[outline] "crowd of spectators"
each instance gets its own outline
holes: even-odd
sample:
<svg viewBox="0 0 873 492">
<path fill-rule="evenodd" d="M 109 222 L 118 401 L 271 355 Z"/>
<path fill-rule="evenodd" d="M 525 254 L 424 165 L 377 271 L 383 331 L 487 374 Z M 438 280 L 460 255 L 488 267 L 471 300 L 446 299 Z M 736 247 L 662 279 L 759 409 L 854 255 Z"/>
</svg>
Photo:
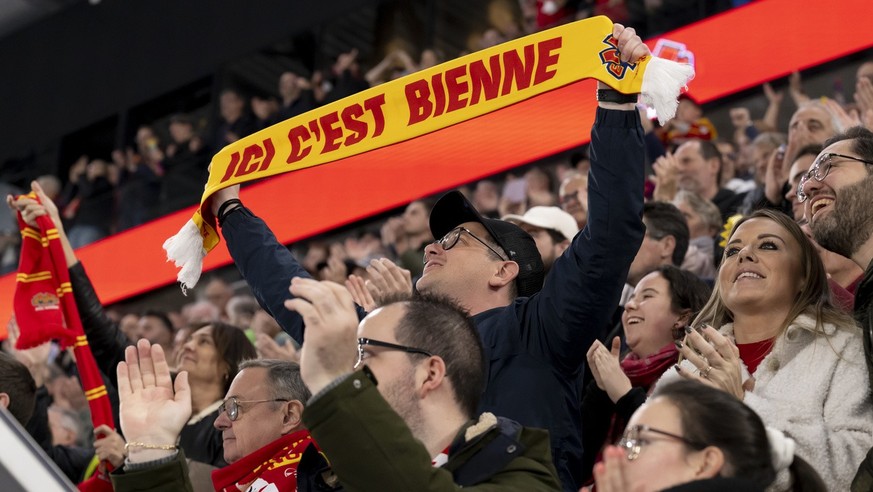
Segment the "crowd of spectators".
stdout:
<svg viewBox="0 0 873 492">
<path fill-rule="evenodd" d="M 82 155 L 72 163 L 60 163 L 63 175 L 39 177 L 49 195 L 63 210 L 62 216 L 68 227 L 74 247 L 79 247 L 199 202 L 211 156 L 226 145 L 263 128 L 378 84 L 437 64 L 446 60 L 446 54 L 425 46 L 414 60 L 415 49 L 408 43 L 395 43 L 405 48 L 392 48 L 381 61 L 372 61 L 368 70 L 363 69 L 358 50 L 353 48 L 337 56 L 331 65 L 307 70 L 302 63 L 296 63 L 300 68 L 279 74 L 274 91 L 249 90 L 234 86 L 225 87 L 217 94 L 215 116 L 207 119 L 203 110 L 168 115 L 155 121 L 137 122 L 132 138 L 107 155 Z M 639 32 L 658 33 L 746 2 L 741 1 L 716 3 L 687 0 L 644 2 L 633 0 L 596 1 L 592 0 L 520 0 L 517 6 L 505 1 L 490 2 L 487 15 L 488 27 L 472 34 L 467 44 L 467 51 L 479 50 L 549 27 L 594 15 L 608 15 L 615 21 L 640 26 Z M 0 221 L 0 274 L 15 269 L 17 238 L 14 221 L 4 216 Z M 545 191 L 534 197 L 540 180 L 528 179 L 530 205 L 551 205 L 558 202 Z M 0 181 L 0 192 L 19 193 L 27 182 L 7 183 Z M 562 180 L 561 170 L 546 171 L 551 179 Z M 675 12 L 687 12 L 692 17 L 677 16 Z"/>
<path fill-rule="evenodd" d="M 198 201 L 211 152 L 261 128 L 375 84 L 438 63 L 442 55 L 427 49 L 416 62 L 405 52 L 394 52 L 364 75 L 354 50 L 340 55 L 327 76 L 282 73 L 276 97 L 251 97 L 229 88 L 220 92 L 220 118 L 204 132 L 187 114 L 168 119 L 169 141 L 151 126 L 139 127 L 133 147 L 112 153 L 111 160 L 82 158 L 72 165 L 67 183 L 46 175 L 35 186 L 45 205 L 8 201 L 27 218 L 46 213 L 59 224 L 78 307 L 107 385 L 118 389 L 124 434 L 90 427 L 86 401 L 68 353 L 49 345 L 25 351 L 12 350 L 18 329 L 13 318 L 0 362 L 0 395 L 12 392 L 13 378 L 34 380 L 14 394 L 32 394 L 34 413 L 8 406 L 72 482 L 82 481 L 95 454 L 121 470 L 115 487 L 128 491 L 172 468 L 180 486 L 197 491 L 256 482 L 249 456 L 275 457 L 292 445 L 304 458 L 312 440 L 331 462 L 300 460 L 296 478 L 322 490 L 373 484 L 368 477 L 389 476 L 419 484 L 429 479 L 427 458 L 453 472 L 449 479 L 460 485 L 493 483 L 525 490 L 573 490 L 596 481 L 599 491 L 646 485 L 654 491 L 697 480 L 729 490 L 841 490 L 872 485 L 858 469 L 873 442 L 873 407 L 861 331 L 851 314 L 865 298 L 857 254 L 809 219 L 831 203 L 804 204 L 815 187 L 823 187 L 836 157 L 873 165 L 871 150 L 833 150 L 835 135 L 872 146 L 873 82 L 873 61 L 859 66 L 851 102 L 805 95 L 799 74 L 792 75 L 788 92 L 795 110 L 786 129 L 775 118 L 786 99 L 766 83 L 762 89 L 770 105 L 759 120 L 745 107 L 731 109 L 731 128 L 716 128 L 693 97 L 682 96 L 676 117 L 661 127 L 646 117 L 645 109 L 600 107 L 591 145 L 600 153 L 581 149 L 464 186 L 456 193 L 412 201 L 400 215 L 315 238 L 271 257 L 273 238 L 266 225 L 243 205 L 227 207 L 218 221 L 247 287 L 216 276 L 204 280 L 196 301 L 181 308 L 126 312 L 101 306 L 73 249 Z M 635 20 L 634 2 L 535 1 L 523 2 L 526 23 L 513 36 L 564 19 L 606 10 Z M 386 447 L 403 466 L 341 450 L 374 444 L 338 430 L 378 425 Z M 446 275 L 448 252 L 461 256 L 483 246 L 489 255 Z M 589 183 L 589 173 L 611 164 L 629 169 L 619 180 Z M 491 440 L 507 444 L 505 468 L 476 460 L 494 451 Z M 627 189 L 629 202 L 606 212 L 604 194 Z M 15 264 L 14 233 L 0 236 L 7 267 Z M 370 422 L 341 401 L 354 400 L 373 414 Z M 216 195 L 214 209 L 239 192 L 231 188 Z M 164 444 L 173 449 L 124 447 L 128 443 Z M 502 418 L 549 430 L 550 437 Z M 656 15 L 649 15 L 648 29 L 663 29 Z M 481 278 L 492 263 L 504 266 L 485 280 Z M 648 10 L 669 7 L 666 2 L 643 2 Z M 480 42 L 508 35 L 496 28 Z M 258 454 L 281 438 L 284 448 Z M 130 201 L 144 206 L 107 211 Z M 188 374 L 170 383 L 170 369 Z M 260 430 L 244 420 L 259 414 Z M 151 412 L 133 415 L 133 405 Z"/>
</svg>

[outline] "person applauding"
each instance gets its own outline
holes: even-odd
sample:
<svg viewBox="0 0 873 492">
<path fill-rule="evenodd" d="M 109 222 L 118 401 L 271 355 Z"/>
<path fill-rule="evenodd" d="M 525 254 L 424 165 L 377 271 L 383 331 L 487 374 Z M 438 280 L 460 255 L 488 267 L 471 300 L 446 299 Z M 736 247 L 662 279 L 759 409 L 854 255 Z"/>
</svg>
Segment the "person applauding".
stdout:
<svg viewBox="0 0 873 492">
<path fill-rule="evenodd" d="M 635 410 L 645 402 L 649 389 L 660 376 L 677 362 L 678 351 L 673 339 L 680 333 L 684 336 L 684 328 L 704 305 L 711 291 L 710 287 L 688 271 L 666 265 L 640 279 L 633 294 L 624 307 L 622 325 L 630 351 L 623 359 L 619 360 L 620 339 L 615 337 L 610 350 L 597 340 L 586 354 L 595 380 L 588 385 L 582 407 L 583 419 L 587 425 L 583 438 L 585 476 L 589 477 L 596 458 L 605 442 L 614 442 Z"/>
<path fill-rule="evenodd" d="M 825 271 L 819 256 L 798 225 L 784 214 L 770 210 L 760 210 L 738 221 L 729 236 L 713 295 L 694 323 L 698 330 L 689 329 L 679 352 L 687 359 L 661 379 L 668 380 L 678 374 L 721 389 L 741 399 L 759 414 L 767 424 L 781 429 L 797 442 L 797 453 L 811 463 L 834 490 L 846 490 L 873 439 L 873 409 L 864 360 L 861 334 L 853 319 L 832 304 Z"/>
</svg>

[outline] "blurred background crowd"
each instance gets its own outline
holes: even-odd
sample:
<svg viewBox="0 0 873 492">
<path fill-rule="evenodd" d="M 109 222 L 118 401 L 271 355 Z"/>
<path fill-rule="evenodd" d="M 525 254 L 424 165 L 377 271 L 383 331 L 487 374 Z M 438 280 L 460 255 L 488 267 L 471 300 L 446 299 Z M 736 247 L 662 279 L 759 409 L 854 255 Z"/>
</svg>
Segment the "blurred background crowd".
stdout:
<svg viewBox="0 0 873 492">
<path fill-rule="evenodd" d="M 485 0 L 476 2 L 388 1 L 362 7 L 223 65 L 210 76 L 70 132 L 47 145 L 4 157 L 0 177 L 1 195 L 22 193 L 35 178 L 58 207 L 72 246 L 78 248 L 199 202 L 211 156 L 224 146 L 268 126 L 365 89 L 462 55 L 566 22 L 601 14 L 636 28 L 644 39 L 747 3 L 743 1 L 661 0 Z M 796 193 L 798 170 L 806 171 L 827 137 L 857 124 L 873 130 L 873 54 L 863 54 L 813 68 L 705 105 L 683 95 L 676 117 L 661 126 L 641 109 L 646 134 L 647 206 L 644 220 L 652 237 L 645 241 L 628 277 L 628 293 L 646 275 L 665 263 L 681 267 L 711 284 L 722 255 L 722 232 L 732 216 L 772 207 L 802 220 Z M 220 321 L 242 328 L 264 358 L 294 358 L 296 343 L 261 309 L 233 266 L 209 273 L 193 299 L 180 299 L 174 286 L 106 307 L 106 312 L 130 341 L 145 338 L 164 347 L 168 355 L 181 350 L 199 326 Z M 484 215 L 516 221 L 535 238 L 547 269 L 587 221 L 588 149 L 582 146 L 459 188 Z M 413 280 L 421 274 L 424 247 L 433 241 L 427 221 L 436 197 L 424 197 L 403 207 L 288 246 L 314 278 L 344 282 L 352 273 L 366 279 L 371 261 L 386 257 L 411 272 Z M 89 450 L 94 444 L 85 400 L 66 355 L 53 353 L 38 375 L 50 403 L 46 407 L 51 444 Z M 0 274 L 17 269 L 20 236 L 13 212 L 0 210 Z M 833 282 L 851 293 L 863 273 L 856 265 L 823 252 L 823 260 Z M 657 248 L 663 237 L 685 237 L 665 258 Z M 685 232 L 675 232 L 672 217 L 684 219 Z"/>
</svg>

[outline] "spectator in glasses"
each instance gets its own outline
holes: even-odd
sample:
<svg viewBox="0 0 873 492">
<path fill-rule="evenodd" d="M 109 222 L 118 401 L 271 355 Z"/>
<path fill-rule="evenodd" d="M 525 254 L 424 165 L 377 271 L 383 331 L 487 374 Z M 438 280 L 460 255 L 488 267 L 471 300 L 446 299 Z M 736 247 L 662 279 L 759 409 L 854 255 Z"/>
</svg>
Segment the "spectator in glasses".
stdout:
<svg viewBox="0 0 873 492">
<path fill-rule="evenodd" d="M 678 351 L 673 341 L 684 333 L 684 328 L 702 307 L 709 296 L 711 288 L 692 273 L 667 264 L 644 277 L 625 306 L 622 318 L 622 325 L 630 351 L 619 359 L 620 342 L 618 337 L 614 338 L 610 349 L 599 341 L 594 342 L 586 355 L 595 380 L 587 386 L 582 408 L 583 418 L 587 425 L 584 435 L 585 477 L 590 477 L 591 469 L 605 442 L 613 442 L 623 430 L 633 412 L 645 401 L 648 393 L 655 381 L 678 360 Z"/>
<path fill-rule="evenodd" d="M 740 491 L 795 490 L 822 492 L 829 490 L 807 462 L 794 453 L 794 442 L 777 430 L 768 429 L 753 410 L 727 393 L 689 381 L 680 381 L 659 388 L 648 402 L 635 412 L 624 435 L 615 446 L 608 447 L 604 453 L 604 462 L 594 466 L 598 492 L 616 492 L 632 490 L 642 492 L 661 490 L 676 491 Z"/>
<path fill-rule="evenodd" d="M 797 453 L 807 459 L 835 490 L 847 490 L 857 468 L 873 441 L 873 406 L 865 368 L 861 333 L 853 319 L 834 304 L 820 257 L 795 221 L 778 211 L 763 209 L 738 221 L 728 238 L 713 295 L 692 324 L 679 348 L 684 360 L 660 379 L 666 382 L 681 376 L 711 385 L 733 394 L 755 410 L 767 424 L 781 429 L 796 441 Z"/>
<path fill-rule="evenodd" d="M 435 205 L 428 222 L 434 238 L 442 238 L 426 247 L 423 274 L 416 284 L 419 292 L 451 296 L 474 318 L 489 361 L 488 378 L 479 411 L 491 411 L 529 426 L 549 429 L 553 456 L 564 490 L 576 492 L 580 486 L 581 436 L 582 428 L 578 379 L 585 357 L 583 349 L 601 335 L 620 296 L 624 276 L 644 236 L 641 220 L 644 156 L 642 129 L 635 104 L 600 101 L 592 133 L 591 176 L 597 176 L 590 189 L 588 234 L 577 234 L 568 249 L 555 262 L 544 282 L 542 260 L 531 236 L 513 224 L 484 217 L 459 191 L 447 193 Z M 264 223 L 238 201 L 224 204 L 238 198 L 239 186 L 230 186 L 213 195 L 212 204 L 233 259 L 259 301 L 293 338 L 302 342 L 305 324 L 300 316 L 284 309 L 289 278 L 309 276 L 286 248 L 279 244 Z M 634 62 L 651 53 L 634 31 L 615 24 L 614 31 L 626 61 Z"/>
<path fill-rule="evenodd" d="M 303 407 L 311 395 L 301 378 L 299 366 L 293 362 L 263 359 L 244 361 L 219 407 L 214 426 L 222 435 L 224 443 L 224 459 L 230 464 L 211 473 L 215 491 L 240 490 L 308 490 L 331 491 L 336 484 L 323 455 L 319 452 L 302 423 Z M 114 489 L 119 492 L 150 489 L 171 490 L 191 490 L 185 454 L 175 446 L 184 423 L 192 415 L 188 372 L 181 372 L 172 385 L 165 357 L 159 346 L 140 341 L 136 348 L 131 347 L 126 354 L 126 361 L 119 364 L 120 395 L 122 402 L 122 428 L 128 440 L 129 456 L 123 467 L 112 475 Z"/>
<path fill-rule="evenodd" d="M 873 133 L 861 127 L 854 127 L 830 139 L 809 172 L 801 181 L 798 188 L 798 198 L 804 203 L 806 215 L 815 240 L 824 248 L 851 259 L 866 272 L 856 291 L 854 313 L 863 330 L 863 346 L 870 379 L 866 388 L 856 387 L 849 391 L 856 392 L 870 391 L 873 381 L 873 291 L 873 228 L 870 211 L 873 200 Z M 859 468 L 852 485 L 852 491 L 873 490 L 873 447 Z"/>
<path fill-rule="evenodd" d="M 307 338 L 301 350 L 301 372 L 305 383 L 315 393 L 303 414 L 304 422 L 329 459 L 334 472 L 346 489 L 361 491 L 406 490 L 457 490 L 554 491 L 562 489 L 550 456 L 548 438 L 544 431 L 525 428 L 516 422 L 478 410 L 485 383 L 485 364 L 482 347 L 475 325 L 456 304 L 426 294 L 387 303 L 359 322 L 351 295 L 339 284 L 294 278 L 290 290 L 295 297 L 285 305 L 302 315 L 308 327 Z M 357 358 L 352 350 L 357 339 Z"/>
</svg>

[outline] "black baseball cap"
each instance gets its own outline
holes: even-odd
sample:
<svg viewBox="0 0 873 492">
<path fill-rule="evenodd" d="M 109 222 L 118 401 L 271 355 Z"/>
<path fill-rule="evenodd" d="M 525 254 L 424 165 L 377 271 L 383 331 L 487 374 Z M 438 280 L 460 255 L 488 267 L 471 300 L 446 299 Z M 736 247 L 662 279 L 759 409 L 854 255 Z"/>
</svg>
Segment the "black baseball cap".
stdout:
<svg viewBox="0 0 873 492">
<path fill-rule="evenodd" d="M 477 222 L 482 224 L 496 243 L 501 247 L 511 260 L 519 264 L 519 273 L 515 280 L 519 297 L 529 297 L 541 290 L 545 275 L 543 263 L 535 242 L 529 234 L 516 225 L 505 221 L 483 217 L 460 191 L 451 191 L 440 198 L 433 207 L 429 221 L 430 229 L 434 238 L 438 239 L 465 222 Z"/>
</svg>

